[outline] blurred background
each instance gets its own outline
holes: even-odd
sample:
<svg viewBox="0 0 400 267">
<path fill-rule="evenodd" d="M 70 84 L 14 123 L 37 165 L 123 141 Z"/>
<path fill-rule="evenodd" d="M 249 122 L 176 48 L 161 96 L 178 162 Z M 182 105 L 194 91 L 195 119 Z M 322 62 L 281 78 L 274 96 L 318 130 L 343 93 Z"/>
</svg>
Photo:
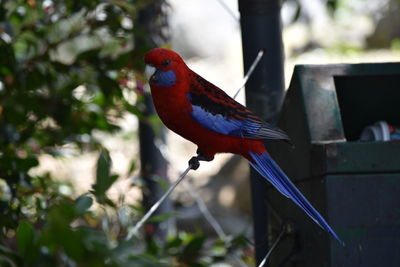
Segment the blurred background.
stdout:
<svg viewBox="0 0 400 267">
<path fill-rule="evenodd" d="M 143 56 L 150 48 L 161 46 L 172 48 L 181 55 L 192 69 L 231 95 L 239 88 L 243 77 L 243 56 L 238 1 L 234 0 L 74 1 L 2 0 L 0 4 L 0 223 L 1 230 L 0 261 L 2 266 L 168 266 L 208 266 L 219 263 L 228 266 L 242 266 L 255 263 L 250 199 L 249 168 L 245 160 L 229 155 L 218 155 L 214 161 L 202 163 L 199 170 L 189 173 L 190 185 L 180 185 L 173 193 L 169 202 L 140 236 L 132 235 L 131 230 L 155 198 L 187 167 L 187 162 L 196 153 L 196 147 L 163 127 L 148 101 L 148 87 L 143 76 Z M 281 10 L 285 64 L 285 83 L 287 89 L 295 64 L 316 64 L 400 61 L 400 2 L 396 0 L 285 0 Z M 167 162 L 159 168 L 160 172 L 147 173 L 140 154 L 148 147 L 139 141 L 139 127 L 142 132 L 150 129 L 154 134 L 153 145 Z M 193 191 L 206 204 L 224 232 L 222 237 L 205 217 L 193 195 Z M 244 90 L 236 100 L 245 103 Z"/>
</svg>

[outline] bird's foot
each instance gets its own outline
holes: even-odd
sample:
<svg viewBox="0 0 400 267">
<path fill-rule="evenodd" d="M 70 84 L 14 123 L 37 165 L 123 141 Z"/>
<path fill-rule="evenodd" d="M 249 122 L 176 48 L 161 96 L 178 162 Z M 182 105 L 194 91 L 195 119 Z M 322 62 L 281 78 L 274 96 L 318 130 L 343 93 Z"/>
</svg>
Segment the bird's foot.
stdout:
<svg viewBox="0 0 400 267">
<path fill-rule="evenodd" d="M 195 156 L 191 158 L 188 163 L 191 169 L 193 170 L 197 170 L 199 168 L 200 164 L 199 160 L 197 156 Z"/>
<path fill-rule="evenodd" d="M 191 168 L 191 169 L 196 170 L 199 168 L 200 164 L 199 160 L 200 161 L 211 161 L 215 158 L 213 157 L 207 157 L 201 154 L 198 154 L 198 155 L 191 158 L 188 163 Z"/>
</svg>

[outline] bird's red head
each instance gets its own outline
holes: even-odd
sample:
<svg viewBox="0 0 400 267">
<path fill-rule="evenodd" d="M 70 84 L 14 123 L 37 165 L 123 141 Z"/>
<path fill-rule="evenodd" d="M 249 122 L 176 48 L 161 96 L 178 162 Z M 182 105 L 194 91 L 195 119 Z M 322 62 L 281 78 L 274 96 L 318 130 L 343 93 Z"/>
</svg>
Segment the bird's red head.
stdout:
<svg viewBox="0 0 400 267">
<path fill-rule="evenodd" d="M 154 85 L 164 87 L 169 87 L 174 86 L 178 78 L 180 72 L 184 71 L 187 67 L 181 57 L 176 53 L 174 51 L 162 48 L 156 48 L 151 50 L 145 55 L 144 60 L 146 64 L 146 75 L 149 80 L 150 85 Z"/>
<path fill-rule="evenodd" d="M 171 69 L 184 62 L 183 61 L 182 58 L 176 53 L 174 51 L 162 48 L 154 48 L 147 53 L 144 58 L 145 63 L 154 67 L 159 70 L 165 71 Z"/>
</svg>

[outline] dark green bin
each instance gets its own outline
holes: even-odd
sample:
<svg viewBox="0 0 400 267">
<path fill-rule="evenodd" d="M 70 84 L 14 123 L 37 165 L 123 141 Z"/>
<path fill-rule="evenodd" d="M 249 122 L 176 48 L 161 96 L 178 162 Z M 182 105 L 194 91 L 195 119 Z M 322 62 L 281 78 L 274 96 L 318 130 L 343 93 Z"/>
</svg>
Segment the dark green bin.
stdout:
<svg viewBox="0 0 400 267">
<path fill-rule="evenodd" d="M 400 126 L 400 63 L 383 63 L 381 64 L 309 65 L 296 66 L 282 109 L 279 126 L 288 133 L 295 145 L 294 149 L 277 142 L 268 144 L 272 155 L 298 187 L 327 220 L 333 228 L 346 243 L 346 247 L 342 247 L 303 213 L 300 209 L 274 189 L 270 188 L 268 193 L 269 213 L 269 230 L 272 242 L 276 236 L 283 222 L 289 222 L 293 231 L 283 239 L 271 257 L 270 266 L 305 266 L 310 267 L 335 266 L 396 266 L 400 266 L 400 142 L 359 142 L 358 139 L 363 128 L 383 119 L 390 124 Z"/>
</svg>

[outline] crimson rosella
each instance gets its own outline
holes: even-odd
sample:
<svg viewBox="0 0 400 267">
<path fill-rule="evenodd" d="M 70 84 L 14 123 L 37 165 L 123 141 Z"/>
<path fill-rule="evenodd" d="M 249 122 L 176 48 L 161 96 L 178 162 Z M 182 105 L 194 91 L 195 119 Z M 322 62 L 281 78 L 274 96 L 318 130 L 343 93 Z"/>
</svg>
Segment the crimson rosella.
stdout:
<svg viewBox="0 0 400 267">
<path fill-rule="evenodd" d="M 153 101 L 158 114 L 164 124 L 174 132 L 198 145 L 197 156 L 192 158 L 189 163 L 193 169 L 197 169 L 199 165 L 199 160 L 206 161 L 212 161 L 216 153 L 233 153 L 245 157 L 254 168 L 278 190 L 284 195 L 292 200 L 301 208 L 321 227 L 332 235 L 335 239 L 344 244 L 324 219 L 295 186 L 270 156 L 264 145 L 263 139 L 274 139 L 290 141 L 285 132 L 272 126 L 259 118 L 244 106 L 237 102 L 220 89 L 191 70 L 177 53 L 166 49 L 154 48 L 145 55 L 146 75 L 149 80 Z"/>
</svg>

